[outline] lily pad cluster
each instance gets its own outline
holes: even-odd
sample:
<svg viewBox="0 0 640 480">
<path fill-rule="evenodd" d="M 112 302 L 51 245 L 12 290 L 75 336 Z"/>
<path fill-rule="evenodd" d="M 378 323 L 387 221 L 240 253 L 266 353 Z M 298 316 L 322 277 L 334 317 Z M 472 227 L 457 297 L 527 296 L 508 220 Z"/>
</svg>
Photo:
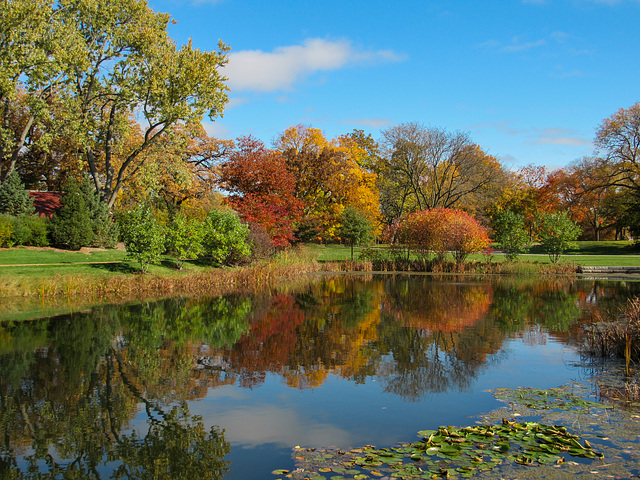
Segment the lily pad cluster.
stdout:
<svg viewBox="0 0 640 480">
<path fill-rule="evenodd" d="M 610 409 L 610 406 L 599 403 L 586 400 L 579 395 L 568 390 L 567 386 L 547 389 L 521 388 L 514 389 L 504 388 L 493 389 L 491 392 L 496 399 L 526 407 L 535 410 L 549 410 L 553 409 L 564 410 L 582 410 L 587 411 L 593 408 Z"/>
<path fill-rule="evenodd" d="M 293 471 L 277 470 L 272 473 L 288 478 L 316 480 L 361 480 L 384 477 L 388 479 L 425 479 L 471 477 L 477 472 L 489 471 L 506 462 L 514 462 L 521 465 L 543 465 L 553 463 L 560 465 L 566 461 L 564 455 L 594 459 L 603 458 L 602 454 L 594 451 L 588 441 L 581 443 L 579 437 L 568 432 L 565 427 L 544 425 L 535 422 L 518 423 L 504 419 L 502 425 L 485 425 L 462 427 L 441 427 L 437 430 L 425 430 L 418 432 L 422 439 L 412 443 L 401 444 L 397 447 L 376 449 L 373 445 L 347 451 L 307 449 L 295 446 L 295 456 L 299 468 Z"/>
</svg>

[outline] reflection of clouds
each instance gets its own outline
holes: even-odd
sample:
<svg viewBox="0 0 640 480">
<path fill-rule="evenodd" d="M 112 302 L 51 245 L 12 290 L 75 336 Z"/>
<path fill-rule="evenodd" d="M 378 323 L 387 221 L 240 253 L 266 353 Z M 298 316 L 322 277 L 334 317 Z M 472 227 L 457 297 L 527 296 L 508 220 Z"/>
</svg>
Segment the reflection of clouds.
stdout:
<svg viewBox="0 0 640 480">
<path fill-rule="evenodd" d="M 230 410 L 222 411 L 218 408 L 212 408 L 211 416 L 206 415 L 202 410 L 197 413 L 203 416 L 208 429 L 210 423 L 216 424 L 225 429 L 225 438 L 233 445 L 254 448 L 263 444 L 271 443 L 287 447 L 295 445 L 354 445 L 352 434 L 334 425 L 318 422 L 300 414 L 292 409 L 266 404 L 261 405 L 232 407 Z"/>
</svg>

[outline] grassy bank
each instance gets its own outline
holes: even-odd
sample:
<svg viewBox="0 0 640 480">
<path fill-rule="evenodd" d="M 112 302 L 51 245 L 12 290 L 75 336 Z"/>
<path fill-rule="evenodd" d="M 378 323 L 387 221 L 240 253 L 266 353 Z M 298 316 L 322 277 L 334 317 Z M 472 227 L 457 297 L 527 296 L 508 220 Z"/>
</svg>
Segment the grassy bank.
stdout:
<svg viewBox="0 0 640 480">
<path fill-rule="evenodd" d="M 272 260 L 235 268 L 214 268 L 201 261 L 185 262 L 183 270 L 177 270 L 174 261 L 167 257 L 158 265 L 151 266 L 147 275 L 141 275 L 137 264 L 126 258 L 126 252 L 119 250 L 106 250 L 73 252 L 50 249 L 17 248 L 0 250 L 0 297 L 52 297 L 74 295 L 87 295 L 96 297 L 119 296 L 129 297 L 148 295 L 197 294 L 204 291 L 212 293 L 241 288 L 268 288 L 273 282 L 300 274 L 319 271 L 370 270 L 424 271 L 439 273 L 507 274 L 574 274 L 578 266 L 640 266 L 640 255 L 632 253 L 630 242 L 580 242 L 571 254 L 564 256 L 559 264 L 552 264 L 545 254 L 522 255 L 517 262 L 506 262 L 503 254 L 485 254 L 471 255 L 463 265 L 456 265 L 451 259 L 427 265 L 419 258 L 405 264 L 389 261 L 350 262 L 350 247 L 338 245 L 309 245 L 283 252 Z M 376 247 L 371 251 L 384 253 L 384 247 Z M 356 260 L 363 250 L 357 248 Z"/>
</svg>

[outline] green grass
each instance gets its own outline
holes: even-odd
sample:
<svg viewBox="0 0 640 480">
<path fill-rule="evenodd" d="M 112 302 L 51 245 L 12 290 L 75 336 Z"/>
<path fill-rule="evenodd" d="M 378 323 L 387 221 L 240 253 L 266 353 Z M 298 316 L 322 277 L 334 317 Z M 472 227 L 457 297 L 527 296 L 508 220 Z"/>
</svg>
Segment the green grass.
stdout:
<svg viewBox="0 0 640 480">
<path fill-rule="evenodd" d="M 601 242 L 586 241 L 582 242 L 576 242 L 577 246 L 561 257 L 560 262 L 571 263 L 587 266 L 640 266 L 640 250 L 633 249 L 633 242 L 623 241 L 605 241 Z M 308 244 L 305 249 L 320 262 L 350 260 L 350 247 L 341 245 L 324 245 Z M 542 253 L 539 247 L 534 247 L 528 254 L 520 255 L 518 259 L 525 262 L 550 263 L 548 255 Z M 487 256 L 482 254 L 475 254 L 468 257 L 468 261 L 488 261 Z M 492 254 L 492 262 L 506 261 L 504 255 L 498 254 Z M 357 260 L 361 248 L 356 248 L 353 257 Z M 375 248 L 384 248 L 383 245 Z"/>
</svg>

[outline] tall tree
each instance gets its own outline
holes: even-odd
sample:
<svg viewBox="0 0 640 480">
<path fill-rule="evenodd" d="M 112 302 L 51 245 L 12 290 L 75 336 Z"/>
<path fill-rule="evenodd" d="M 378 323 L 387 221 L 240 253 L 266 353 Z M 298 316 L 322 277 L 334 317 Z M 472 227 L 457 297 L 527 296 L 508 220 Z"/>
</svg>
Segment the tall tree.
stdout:
<svg viewBox="0 0 640 480">
<path fill-rule="evenodd" d="M 76 53 L 72 38 L 58 16 L 52 0 L 3 0 L 0 4 L 0 93 L 0 180 L 4 180 L 14 169 L 26 143 L 33 138 L 34 129 L 42 120 L 47 118 L 51 100 L 64 82 L 63 65 Z M 45 147 L 51 137 L 39 136 L 39 145 Z"/>
<path fill-rule="evenodd" d="M 609 167 L 609 171 L 606 177 L 610 184 L 632 189 L 636 191 L 640 190 L 640 101 L 627 109 L 622 109 L 605 119 L 596 132 L 595 144 L 601 154 L 601 160 L 605 166 Z"/>
<path fill-rule="evenodd" d="M 142 153 L 178 125 L 200 122 L 206 113 L 212 120 L 221 113 L 227 100 L 225 81 L 218 70 L 226 64 L 226 46 L 220 42 L 218 51 L 203 52 L 193 48 L 191 41 L 178 49 L 167 33 L 169 15 L 154 12 L 142 0 L 62 0 L 60 4 L 63 21 L 76 29 L 81 53 L 73 64 L 68 65 L 66 71 L 69 80 L 66 100 L 67 114 L 73 122 L 73 135 L 77 140 L 96 187 L 107 204 L 112 207 L 123 184 L 133 176 L 144 161 Z M 129 116 L 134 116 L 141 131 L 140 140 L 123 145 L 121 141 L 130 131 Z"/>
<path fill-rule="evenodd" d="M 366 213 L 372 221 L 377 221 L 377 198 L 375 174 L 363 166 L 369 153 L 353 137 L 345 136 L 328 141 L 319 129 L 301 125 L 297 125 L 284 131 L 275 142 L 276 149 L 281 152 L 286 161 L 287 168 L 295 177 L 295 194 L 303 203 L 303 216 L 297 233 L 302 239 L 323 238 L 328 239 L 334 237 L 339 223 L 339 215 L 348 204 Z"/>
<path fill-rule="evenodd" d="M 385 210 L 396 211 L 401 214 L 414 209 L 447 208 L 459 205 L 462 200 L 489 188 L 502 174 L 500 165 L 496 159 L 487 155 L 469 139 L 468 134 L 460 132 L 449 132 L 443 129 L 425 127 L 417 123 L 406 123 L 391 128 L 382 132 L 386 163 L 382 176 L 386 179 L 385 188 L 393 190 L 385 195 L 387 199 L 401 204 Z"/>
</svg>

